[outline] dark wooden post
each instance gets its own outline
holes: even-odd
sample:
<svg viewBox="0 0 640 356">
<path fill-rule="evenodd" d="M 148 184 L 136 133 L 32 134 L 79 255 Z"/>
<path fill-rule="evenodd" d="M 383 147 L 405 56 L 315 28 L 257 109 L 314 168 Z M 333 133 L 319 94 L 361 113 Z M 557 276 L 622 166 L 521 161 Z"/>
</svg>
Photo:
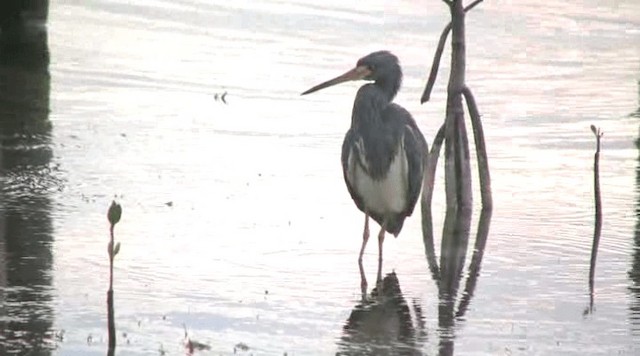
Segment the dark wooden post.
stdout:
<svg viewBox="0 0 640 356">
<path fill-rule="evenodd" d="M 49 0 L 2 0 L 0 4 L 0 64 L 17 64 L 34 68 L 45 68 L 49 62 L 49 56 L 46 23 L 48 16 Z"/>
</svg>

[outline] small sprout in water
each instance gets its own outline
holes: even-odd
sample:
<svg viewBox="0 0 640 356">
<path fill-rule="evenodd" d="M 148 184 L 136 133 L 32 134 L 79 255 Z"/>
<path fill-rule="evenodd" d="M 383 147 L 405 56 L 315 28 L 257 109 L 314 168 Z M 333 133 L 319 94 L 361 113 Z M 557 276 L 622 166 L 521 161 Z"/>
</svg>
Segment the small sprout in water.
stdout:
<svg viewBox="0 0 640 356">
<path fill-rule="evenodd" d="M 114 201 L 112 201 L 110 208 L 109 206 L 108 215 L 108 219 L 111 225 L 114 225 L 119 222 L 122 214 L 122 209 L 120 205 Z"/>
<path fill-rule="evenodd" d="M 593 133 L 596 137 L 601 137 L 605 134 L 601 131 L 601 129 L 592 124 L 591 126 L 590 124 L 590 128 Z"/>
</svg>

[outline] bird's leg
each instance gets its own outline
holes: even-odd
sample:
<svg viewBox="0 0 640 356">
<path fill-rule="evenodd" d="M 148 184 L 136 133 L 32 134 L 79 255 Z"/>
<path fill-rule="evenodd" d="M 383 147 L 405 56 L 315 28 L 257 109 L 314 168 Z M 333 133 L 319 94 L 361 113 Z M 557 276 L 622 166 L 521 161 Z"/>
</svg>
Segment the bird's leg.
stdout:
<svg viewBox="0 0 640 356">
<path fill-rule="evenodd" d="M 382 261 L 380 258 L 378 261 L 378 265 L 376 281 L 376 285 L 380 294 L 382 291 Z"/>
<path fill-rule="evenodd" d="M 365 223 L 363 233 L 363 240 L 358 260 L 359 267 L 361 278 L 361 288 L 363 295 L 363 297 L 366 296 L 367 283 L 362 262 L 363 254 L 367 243 L 369 238 L 369 215 L 365 212 Z"/>
<path fill-rule="evenodd" d="M 383 224 L 380 231 L 378 236 L 379 250 L 378 266 L 377 277 L 377 283 L 379 283 L 382 281 L 381 274 L 382 270 L 383 252 L 383 246 L 385 235 L 385 224 Z"/>
<path fill-rule="evenodd" d="M 358 260 L 359 264 L 361 264 L 365 248 L 369 238 L 369 216 L 366 212 L 365 215 L 365 223 L 363 233 L 363 240 L 360 251 Z"/>
</svg>

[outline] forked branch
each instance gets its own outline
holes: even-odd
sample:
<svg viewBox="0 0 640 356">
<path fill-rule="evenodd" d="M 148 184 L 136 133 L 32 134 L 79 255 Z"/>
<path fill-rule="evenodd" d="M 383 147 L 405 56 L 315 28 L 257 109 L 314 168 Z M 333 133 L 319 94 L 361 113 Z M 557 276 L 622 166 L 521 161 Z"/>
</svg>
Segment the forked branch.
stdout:
<svg viewBox="0 0 640 356">
<path fill-rule="evenodd" d="M 436 80 L 440 62 L 442 54 L 448 35 L 451 30 L 452 24 L 450 21 L 445 27 L 440 37 L 432 65 L 429 77 L 424 91 L 421 98 L 421 103 L 427 102 L 430 98 L 431 93 Z M 464 8 L 465 13 L 472 9 L 484 0 L 476 0 Z M 453 4 L 446 1 L 450 7 Z"/>
</svg>

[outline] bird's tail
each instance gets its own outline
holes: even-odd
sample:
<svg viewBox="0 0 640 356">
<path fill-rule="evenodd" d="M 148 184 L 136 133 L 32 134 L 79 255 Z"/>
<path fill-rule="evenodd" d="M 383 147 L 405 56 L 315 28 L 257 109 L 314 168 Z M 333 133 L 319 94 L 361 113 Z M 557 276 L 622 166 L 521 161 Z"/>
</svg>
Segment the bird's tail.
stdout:
<svg viewBox="0 0 640 356">
<path fill-rule="evenodd" d="M 385 226 L 385 230 L 390 233 L 397 237 L 401 230 L 404 222 L 405 216 L 399 215 L 387 220 Z"/>
</svg>

